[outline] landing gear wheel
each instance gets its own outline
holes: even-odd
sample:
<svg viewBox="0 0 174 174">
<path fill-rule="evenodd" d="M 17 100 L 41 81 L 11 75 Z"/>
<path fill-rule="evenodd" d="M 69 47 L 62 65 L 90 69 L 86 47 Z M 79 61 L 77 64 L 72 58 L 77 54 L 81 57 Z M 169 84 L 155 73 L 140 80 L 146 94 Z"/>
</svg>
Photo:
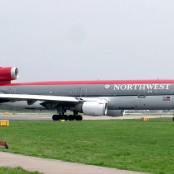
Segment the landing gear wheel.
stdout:
<svg viewBox="0 0 174 174">
<path fill-rule="evenodd" d="M 68 115 L 70 116 L 60 114 L 58 115 L 54 115 L 52 116 L 52 120 L 55 121 L 63 120 L 68 121 L 66 120 L 72 121 L 76 120 L 77 121 L 82 121 L 83 117 L 80 115 Z"/>
<path fill-rule="evenodd" d="M 68 118 L 69 121 L 74 121 L 75 120 L 75 116 L 73 115 L 69 115 Z"/>
<path fill-rule="evenodd" d="M 53 115 L 52 118 L 53 121 L 58 121 L 60 119 L 59 116 L 60 115 Z"/>
<path fill-rule="evenodd" d="M 78 115 L 75 117 L 76 121 L 82 121 L 83 117 L 80 115 Z"/>
<path fill-rule="evenodd" d="M 67 121 L 68 120 L 68 116 L 66 115 L 64 115 L 63 118 L 63 120 Z"/>
</svg>

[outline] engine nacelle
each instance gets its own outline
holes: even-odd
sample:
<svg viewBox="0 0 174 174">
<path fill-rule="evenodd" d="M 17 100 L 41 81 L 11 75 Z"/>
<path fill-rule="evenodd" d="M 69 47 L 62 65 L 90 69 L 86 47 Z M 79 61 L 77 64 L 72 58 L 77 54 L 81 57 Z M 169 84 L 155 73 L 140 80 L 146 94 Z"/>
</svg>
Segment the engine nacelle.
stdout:
<svg viewBox="0 0 174 174">
<path fill-rule="evenodd" d="M 124 116 L 125 115 L 125 111 L 123 110 L 108 110 L 107 115 L 110 116 L 116 117 L 119 116 Z"/>
<path fill-rule="evenodd" d="M 86 115 L 98 116 L 102 116 L 107 114 L 107 103 L 103 102 L 98 101 L 100 102 L 84 102 L 82 106 L 82 112 Z"/>
<path fill-rule="evenodd" d="M 0 67 L 0 82 L 10 82 L 12 80 L 16 80 L 18 77 L 18 68 L 12 67 Z"/>
</svg>

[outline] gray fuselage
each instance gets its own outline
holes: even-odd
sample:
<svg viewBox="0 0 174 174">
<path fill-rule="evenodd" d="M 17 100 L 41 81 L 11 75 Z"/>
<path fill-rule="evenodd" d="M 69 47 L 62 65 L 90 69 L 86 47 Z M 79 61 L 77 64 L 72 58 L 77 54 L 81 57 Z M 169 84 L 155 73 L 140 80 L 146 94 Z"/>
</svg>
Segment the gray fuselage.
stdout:
<svg viewBox="0 0 174 174">
<path fill-rule="evenodd" d="M 80 97 L 93 97 L 98 98 L 96 97 L 104 98 L 108 100 L 108 110 L 117 110 L 121 109 L 122 110 L 135 109 L 139 110 L 144 109 L 174 109 L 174 83 L 158 83 L 158 80 L 157 83 L 141 83 L 143 84 L 137 83 L 119 83 L 111 84 L 107 83 L 87 84 L 55 84 L 57 83 L 51 84 L 31 84 L 27 83 L 19 84 L 13 84 L 4 86 L 0 86 L 0 93 L 11 94 L 20 94 L 41 95 L 65 96 Z M 2 99 L 0 102 L 2 103 L 6 100 Z"/>
</svg>

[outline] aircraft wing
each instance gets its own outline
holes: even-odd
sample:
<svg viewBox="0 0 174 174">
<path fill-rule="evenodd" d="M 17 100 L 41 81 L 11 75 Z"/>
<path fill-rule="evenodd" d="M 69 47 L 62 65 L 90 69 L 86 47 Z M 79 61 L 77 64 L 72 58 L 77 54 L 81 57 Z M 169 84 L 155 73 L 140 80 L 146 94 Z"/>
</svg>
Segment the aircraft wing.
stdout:
<svg viewBox="0 0 174 174">
<path fill-rule="evenodd" d="M 38 101 L 36 100 L 43 101 L 56 101 L 60 102 L 58 101 L 63 102 L 79 102 L 79 100 L 78 99 L 74 97 L 62 96 L 54 96 L 40 95 L 36 95 L 20 94 L 2 94 L 1 92 L 0 97 L 0 99 L 9 99 L 17 101 L 26 100 L 34 100 Z"/>
<path fill-rule="evenodd" d="M 0 93 L 0 104 L 11 102 L 12 103 L 23 101 L 25 101 L 27 102 L 27 106 L 30 105 L 30 106 L 35 104 L 36 102 L 40 102 L 39 105 L 47 109 L 56 109 L 60 112 L 62 113 L 62 107 L 69 108 L 65 110 L 71 109 L 76 107 L 76 104 L 83 104 L 78 106 L 77 107 L 78 111 L 88 115 L 96 115 L 94 116 L 101 115 L 106 115 L 107 111 L 107 105 L 108 101 L 107 98 L 97 97 L 83 97 L 78 97 L 60 96 L 40 95 L 19 94 L 8 94 Z M 57 116 L 56 119 L 54 116 L 53 120 L 57 120 Z M 26 105 L 25 108 L 26 110 Z"/>
</svg>

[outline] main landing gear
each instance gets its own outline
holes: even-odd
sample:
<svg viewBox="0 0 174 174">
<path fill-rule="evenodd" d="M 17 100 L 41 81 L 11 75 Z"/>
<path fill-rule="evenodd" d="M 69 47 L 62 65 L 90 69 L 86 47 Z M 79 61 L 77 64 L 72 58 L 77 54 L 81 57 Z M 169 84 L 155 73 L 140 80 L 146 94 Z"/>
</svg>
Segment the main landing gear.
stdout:
<svg viewBox="0 0 174 174">
<path fill-rule="evenodd" d="M 73 120 L 78 121 L 82 121 L 83 117 L 80 115 L 68 115 L 70 116 L 62 114 L 60 114 L 56 115 L 58 114 L 52 116 L 52 118 L 53 121 L 65 120 L 66 121 L 75 121 Z"/>
</svg>

